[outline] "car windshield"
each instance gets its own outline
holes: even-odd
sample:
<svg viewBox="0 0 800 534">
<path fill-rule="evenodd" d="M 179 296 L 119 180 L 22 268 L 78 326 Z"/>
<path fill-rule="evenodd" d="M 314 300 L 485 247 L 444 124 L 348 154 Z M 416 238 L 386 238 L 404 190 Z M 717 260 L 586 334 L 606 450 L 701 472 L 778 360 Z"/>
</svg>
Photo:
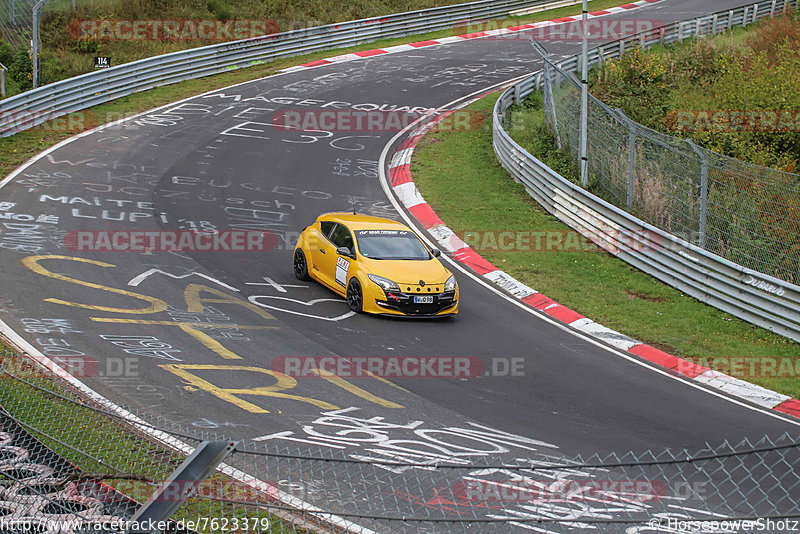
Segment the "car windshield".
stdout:
<svg viewBox="0 0 800 534">
<path fill-rule="evenodd" d="M 425 246 L 413 232 L 401 230 L 360 230 L 355 232 L 359 250 L 364 257 L 379 260 L 428 260 L 432 257 Z"/>
</svg>

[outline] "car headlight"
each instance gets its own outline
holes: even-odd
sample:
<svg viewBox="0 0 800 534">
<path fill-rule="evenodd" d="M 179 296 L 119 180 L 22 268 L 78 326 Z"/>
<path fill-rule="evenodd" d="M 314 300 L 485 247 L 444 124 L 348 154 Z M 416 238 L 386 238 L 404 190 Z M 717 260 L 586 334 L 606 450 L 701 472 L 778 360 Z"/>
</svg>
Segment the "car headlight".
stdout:
<svg viewBox="0 0 800 534">
<path fill-rule="evenodd" d="M 451 276 L 445 283 L 444 287 L 445 291 L 453 291 L 455 290 L 457 286 L 456 281 L 454 275 L 451 275 Z"/>
<path fill-rule="evenodd" d="M 385 291 L 391 291 L 389 290 L 399 291 L 399 286 L 394 282 L 386 278 L 373 274 L 369 274 L 368 278 L 381 287 Z"/>
</svg>

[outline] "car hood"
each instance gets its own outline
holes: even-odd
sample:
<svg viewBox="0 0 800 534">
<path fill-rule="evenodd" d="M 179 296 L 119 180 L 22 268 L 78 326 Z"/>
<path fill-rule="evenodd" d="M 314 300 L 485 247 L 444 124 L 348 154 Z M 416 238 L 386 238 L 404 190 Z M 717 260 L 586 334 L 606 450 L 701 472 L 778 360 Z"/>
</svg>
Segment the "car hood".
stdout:
<svg viewBox="0 0 800 534">
<path fill-rule="evenodd" d="M 372 273 L 389 279 L 399 284 L 411 284 L 418 285 L 421 279 L 427 284 L 443 284 L 452 275 L 437 258 L 417 261 L 411 260 L 383 260 L 363 259 L 364 266 Z"/>
</svg>

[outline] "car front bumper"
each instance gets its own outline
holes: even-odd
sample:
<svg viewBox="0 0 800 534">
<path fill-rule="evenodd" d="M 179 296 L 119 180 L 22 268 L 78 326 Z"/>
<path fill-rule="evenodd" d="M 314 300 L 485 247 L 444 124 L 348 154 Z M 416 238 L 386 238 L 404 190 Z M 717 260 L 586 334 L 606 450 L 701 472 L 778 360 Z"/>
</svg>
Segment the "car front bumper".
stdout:
<svg viewBox="0 0 800 534">
<path fill-rule="evenodd" d="M 392 291 L 385 293 L 385 299 L 375 299 L 377 309 L 376 313 L 391 315 L 399 315 L 411 317 L 432 317 L 444 315 L 454 315 L 458 313 L 458 296 L 456 291 L 452 291 L 429 295 L 422 295 Z M 423 296 L 432 297 L 432 303 L 415 303 L 414 298 Z"/>
</svg>

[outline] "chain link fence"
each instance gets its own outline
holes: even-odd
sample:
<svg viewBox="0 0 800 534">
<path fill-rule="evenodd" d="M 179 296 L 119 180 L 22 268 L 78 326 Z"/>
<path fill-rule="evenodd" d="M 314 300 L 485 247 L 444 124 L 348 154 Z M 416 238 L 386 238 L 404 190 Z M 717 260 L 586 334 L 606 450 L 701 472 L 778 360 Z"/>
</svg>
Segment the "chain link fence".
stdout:
<svg viewBox="0 0 800 534">
<path fill-rule="evenodd" d="M 630 120 L 621 110 L 615 110 L 590 95 L 588 113 L 588 151 L 590 180 L 594 180 L 593 191 L 609 202 L 640 219 L 703 249 L 743 266 L 795 284 L 800 283 L 800 176 L 740 161 L 699 147 L 691 141 L 678 138 L 653 130 Z M 546 121 L 561 147 L 579 161 L 580 81 L 545 58 L 544 89 Z"/>
<path fill-rule="evenodd" d="M 166 532 L 352 532 L 356 533 L 511 532 L 723 532 L 720 521 L 731 519 L 760 521 L 764 532 L 789 532 L 800 498 L 800 441 L 787 435 L 751 442 L 723 443 L 695 451 L 658 451 L 567 459 L 546 444 L 518 436 L 452 428 L 423 431 L 412 422 L 362 417 L 350 410 L 327 411 L 303 425 L 308 433 L 287 441 L 285 431 L 259 441 L 240 442 L 207 479 L 169 479 L 195 447 L 204 442 L 224 440 L 222 436 L 185 429 L 162 418 L 140 415 L 88 397 L 61 379 L 57 379 L 22 357 L 5 353 L 0 374 L 0 519 L 6 532 L 16 532 L 7 525 L 24 525 L 28 532 L 96 532 L 118 532 L 157 494 L 162 501 L 177 498 L 188 488 L 196 491 L 161 526 L 143 530 Z M 470 449 L 479 441 L 490 453 L 477 461 L 455 452 Z M 356 452 L 347 444 L 367 445 Z M 705 527 L 691 521 L 708 520 Z"/>
<path fill-rule="evenodd" d="M 33 6 L 35 5 L 37 0 L 0 0 L 0 39 L 8 42 L 15 51 L 21 49 L 30 49 L 31 43 L 33 22 L 32 17 Z"/>
</svg>

